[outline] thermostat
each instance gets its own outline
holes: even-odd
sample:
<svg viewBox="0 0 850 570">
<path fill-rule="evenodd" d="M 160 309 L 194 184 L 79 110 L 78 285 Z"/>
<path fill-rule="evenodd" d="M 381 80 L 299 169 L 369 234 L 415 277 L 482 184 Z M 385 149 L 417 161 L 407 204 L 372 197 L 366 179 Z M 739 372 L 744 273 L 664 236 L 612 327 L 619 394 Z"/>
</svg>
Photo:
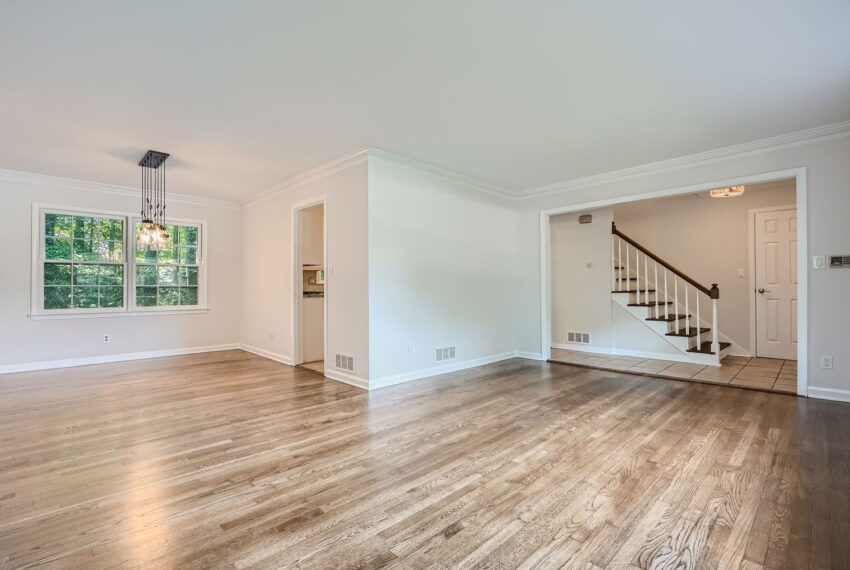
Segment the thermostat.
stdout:
<svg viewBox="0 0 850 570">
<path fill-rule="evenodd" d="M 830 262 L 829 267 L 832 268 L 850 268 L 850 255 L 830 255 L 829 258 Z"/>
</svg>

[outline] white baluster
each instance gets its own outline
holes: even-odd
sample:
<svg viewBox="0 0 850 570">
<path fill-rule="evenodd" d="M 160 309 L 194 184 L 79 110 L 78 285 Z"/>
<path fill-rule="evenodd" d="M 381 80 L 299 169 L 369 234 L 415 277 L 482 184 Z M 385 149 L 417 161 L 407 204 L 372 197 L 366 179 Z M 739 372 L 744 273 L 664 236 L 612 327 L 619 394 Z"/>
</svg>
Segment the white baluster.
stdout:
<svg viewBox="0 0 850 570">
<path fill-rule="evenodd" d="M 636 279 L 635 283 L 636 285 L 637 303 L 640 304 L 641 302 L 640 279 L 641 276 L 640 271 L 640 250 L 636 250 Z"/>
<path fill-rule="evenodd" d="M 622 239 L 617 235 L 618 251 L 618 261 L 617 265 L 621 268 L 618 271 L 619 282 L 618 290 L 622 292 L 623 271 L 622 266 L 623 268 L 622 255 Z"/>
<path fill-rule="evenodd" d="M 697 337 L 696 335 L 697 343 L 697 347 L 701 349 L 701 334 L 700 329 L 701 325 L 700 308 L 700 293 L 699 289 L 695 289 L 695 293 L 696 297 L 695 299 L 696 305 L 696 319 Z"/>
<path fill-rule="evenodd" d="M 688 287 L 688 282 L 683 280 L 684 289 L 685 307 L 685 328 L 688 335 L 690 332 L 690 317 L 689 310 Z"/>
<path fill-rule="evenodd" d="M 665 306 L 664 304 L 665 312 L 665 318 L 669 318 L 669 304 L 667 303 L 669 299 L 668 296 L 667 268 L 665 266 L 664 271 L 664 296 Z"/>
<path fill-rule="evenodd" d="M 679 324 L 679 315 L 678 310 L 679 306 L 678 303 L 678 280 L 676 275 L 673 276 L 674 286 L 674 306 L 675 328 L 678 332 Z"/>
<path fill-rule="evenodd" d="M 644 296 L 644 302 L 649 304 L 649 281 L 648 276 L 649 278 L 648 267 L 648 257 L 645 253 L 644 258 L 644 289 L 645 287 Z"/>
<path fill-rule="evenodd" d="M 626 284 L 626 290 L 630 290 L 630 258 L 629 245 L 627 241 L 626 246 L 626 278 L 625 276 Z"/>
<path fill-rule="evenodd" d="M 659 289 L 658 284 L 658 265 L 657 261 L 654 261 L 654 287 L 656 291 L 654 296 L 656 305 L 654 309 L 653 316 L 657 318 L 659 314 L 658 309 L 659 294 L 658 293 Z"/>
<path fill-rule="evenodd" d="M 615 242 L 616 236 L 612 235 L 611 245 L 612 247 L 612 275 L 611 273 L 612 284 L 611 289 L 613 291 L 617 290 L 616 275 L 617 270 L 616 269 L 617 265 L 616 260 L 616 251 Z"/>
</svg>

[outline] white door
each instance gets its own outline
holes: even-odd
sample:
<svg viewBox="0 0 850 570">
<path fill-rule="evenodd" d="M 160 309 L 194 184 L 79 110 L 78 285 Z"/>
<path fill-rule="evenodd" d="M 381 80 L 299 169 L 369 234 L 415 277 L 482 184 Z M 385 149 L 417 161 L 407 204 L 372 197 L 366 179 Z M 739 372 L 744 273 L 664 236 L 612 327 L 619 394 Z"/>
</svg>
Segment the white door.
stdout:
<svg viewBox="0 0 850 570">
<path fill-rule="evenodd" d="M 797 360 L 797 232 L 796 209 L 755 213 L 755 254 L 756 356 L 762 357 Z"/>
</svg>

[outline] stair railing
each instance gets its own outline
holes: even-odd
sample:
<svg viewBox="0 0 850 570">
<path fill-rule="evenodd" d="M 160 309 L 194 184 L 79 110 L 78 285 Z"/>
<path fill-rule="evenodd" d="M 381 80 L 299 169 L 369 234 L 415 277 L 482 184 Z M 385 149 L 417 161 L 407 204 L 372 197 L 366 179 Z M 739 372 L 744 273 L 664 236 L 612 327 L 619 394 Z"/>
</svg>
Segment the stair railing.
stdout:
<svg viewBox="0 0 850 570">
<path fill-rule="evenodd" d="M 692 330 L 690 310 L 690 299 L 692 290 L 695 304 L 696 336 L 696 346 L 699 351 L 702 346 L 701 309 L 701 294 L 706 296 L 711 302 L 711 352 L 719 355 L 718 323 L 717 308 L 719 297 L 719 289 L 716 283 L 708 288 L 618 230 L 616 224 L 612 221 L 612 291 L 632 291 L 632 281 L 634 281 L 637 303 L 650 306 L 653 317 L 660 318 L 663 306 L 663 318 L 669 321 L 672 308 L 675 331 L 679 332 L 680 320 L 684 318 L 686 335 L 690 335 Z M 682 281 L 684 313 L 680 318 L 679 281 Z M 661 269 L 664 301 L 659 301 L 659 265 Z M 670 303 L 668 280 L 672 280 L 673 299 Z M 650 282 L 649 260 L 653 262 L 653 278 Z M 648 300 L 651 289 L 655 292 L 653 301 Z M 635 277 L 631 276 L 632 267 L 635 267 Z M 641 260 L 644 264 L 641 273 Z"/>
</svg>

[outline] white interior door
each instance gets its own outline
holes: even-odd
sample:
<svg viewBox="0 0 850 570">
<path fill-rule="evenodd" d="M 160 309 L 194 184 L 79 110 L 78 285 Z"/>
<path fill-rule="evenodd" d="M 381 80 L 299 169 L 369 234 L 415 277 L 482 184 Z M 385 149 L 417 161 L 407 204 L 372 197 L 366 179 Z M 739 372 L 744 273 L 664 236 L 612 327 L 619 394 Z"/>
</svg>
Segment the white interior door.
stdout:
<svg viewBox="0 0 850 570">
<path fill-rule="evenodd" d="M 755 250 L 756 356 L 763 357 L 797 360 L 797 244 L 796 209 L 781 210 L 755 213 Z"/>
</svg>

